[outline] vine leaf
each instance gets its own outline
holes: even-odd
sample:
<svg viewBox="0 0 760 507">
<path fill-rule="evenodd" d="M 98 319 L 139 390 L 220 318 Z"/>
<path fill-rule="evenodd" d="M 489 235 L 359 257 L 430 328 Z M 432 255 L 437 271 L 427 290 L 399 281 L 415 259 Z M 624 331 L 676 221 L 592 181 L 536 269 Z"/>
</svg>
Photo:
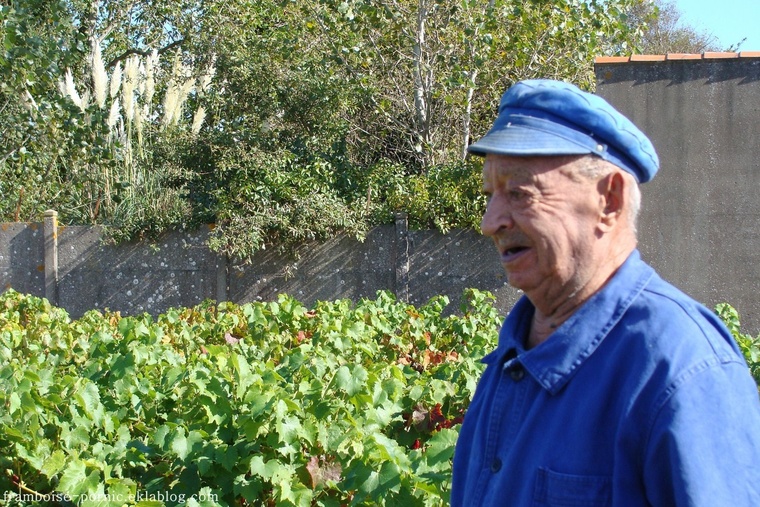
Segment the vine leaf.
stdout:
<svg viewBox="0 0 760 507">
<path fill-rule="evenodd" d="M 62 492 L 70 496 L 75 496 L 89 493 L 95 491 L 100 483 L 100 474 L 97 470 L 93 470 L 88 476 L 85 464 L 83 461 L 76 459 L 71 462 L 66 470 L 62 475 L 57 488 Z"/>
<path fill-rule="evenodd" d="M 65 455 L 62 450 L 56 449 L 45 461 L 43 465 L 41 470 L 46 476 L 51 477 L 55 475 L 60 472 L 64 468 L 65 464 Z"/>
<path fill-rule="evenodd" d="M 333 463 L 323 457 L 312 456 L 306 466 L 308 472 L 311 479 L 311 485 L 313 490 L 324 485 L 329 482 L 340 482 L 342 474 L 342 466 L 338 463 Z"/>
<path fill-rule="evenodd" d="M 346 392 L 349 396 L 353 396 L 365 390 L 365 385 L 368 378 L 367 370 L 362 365 L 355 365 L 352 370 L 347 366 L 343 365 L 337 372 L 335 377 L 338 388 Z"/>
</svg>

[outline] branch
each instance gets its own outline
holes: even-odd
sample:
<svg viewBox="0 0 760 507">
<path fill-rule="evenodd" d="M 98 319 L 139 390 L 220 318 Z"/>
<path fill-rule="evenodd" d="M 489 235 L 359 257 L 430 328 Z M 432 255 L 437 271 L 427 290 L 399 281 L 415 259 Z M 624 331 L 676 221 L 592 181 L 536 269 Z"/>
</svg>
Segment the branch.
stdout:
<svg viewBox="0 0 760 507">
<path fill-rule="evenodd" d="M 108 61 L 107 67 L 110 68 L 116 65 L 118 62 L 126 60 L 129 56 L 134 55 L 138 55 L 146 57 L 151 55 L 152 51 L 141 50 L 136 48 L 134 49 L 130 49 L 120 55 L 109 62 Z M 158 54 L 161 54 L 183 44 L 187 39 L 183 38 L 169 44 L 166 46 L 158 50 Z"/>
<path fill-rule="evenodd" d="M 25 139 L 22 141 L 20 146 L 13 149 L 0 158 L 0 164 L 4 164 L 6 160 L 12 156 L 23 147 L 26 142 L 30 139 L 31 135 L 27 135 Z"/>
</svg>

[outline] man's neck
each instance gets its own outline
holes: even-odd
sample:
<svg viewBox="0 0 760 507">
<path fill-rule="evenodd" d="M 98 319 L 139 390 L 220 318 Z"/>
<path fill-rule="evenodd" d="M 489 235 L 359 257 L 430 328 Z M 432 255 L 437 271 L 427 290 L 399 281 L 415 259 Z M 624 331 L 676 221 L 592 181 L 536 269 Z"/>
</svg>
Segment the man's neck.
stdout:
<svg viewBox="0 0 760 507">
<path fill-rule="evenodd" d="M 602 289 L 614 275 L 635 248 L 635 244 L 630 248 L 620 249 L 601 263 L 591 278 L 581 287 L 571 291 L 562 298 L 553 301 L 551 305 L 546 304 L 541 305 L 530 299 L 536 306 L 525 346 L 530 349 L 544 342 L 591 297 Z"/>
</svg>

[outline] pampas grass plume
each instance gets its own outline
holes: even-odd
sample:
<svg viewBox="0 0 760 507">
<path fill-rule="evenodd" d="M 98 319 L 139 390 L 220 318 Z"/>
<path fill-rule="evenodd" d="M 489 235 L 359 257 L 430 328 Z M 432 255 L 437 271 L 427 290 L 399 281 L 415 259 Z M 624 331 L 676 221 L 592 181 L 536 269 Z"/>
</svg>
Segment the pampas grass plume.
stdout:
<svg viewBox="0 0 760 507">
<path fill-rule="evenodd" d="M 113 101 L 110 107 L 107 123 L 112 134 L 114 133 L 117 125 L 120 118 L 120 106 L 119 99 L 117 96 Z"/>
<path fill-rule="evenodd" d="M 199 106 L 196 111 L 194 115 L 193 122 L 191 130 L 194 135 L 197 135 L 200 131 L 206 116 L 205 108 L 203 106 Z"/>
<path fill-rule="evenodd" d="M 129 123 L 134 119 L 135 103 L 135 99 L 134 92 L 138 84 L 139 75 L 138 71 L 139 61 L 135 54 L 126 59 L 124 71 L 124 77 L 122 87 L 122 95 L 124 103 L 124 110 L 127 123 Z"/>
<path fill-rule="evenodd" d="M 117 62 L 112 74 L 111 78 L 110 87 L 110 96 L 113 100 L 117 97 L 121 85 L 122 77 L 122 67 L 121 62 Z"/>
<path fill-rule="evenodd" d="M 62 89 L 67 96 L 83 111 L 86 107 L 82 97 L 79 94 L 77 90 L 73 79 L 73 75 L 70 69 L 66 69 L 64 80 L 64 84 L 62 85 Z"/>
<path fill-rule="evenodd" d="M 93 41 L 92 56 L 92 76 L 95 99 L 98 105 L 101 109 L 104 108 L 107 96 L 108 78 L 102 57 L 99 41 Z"/>
</svg>

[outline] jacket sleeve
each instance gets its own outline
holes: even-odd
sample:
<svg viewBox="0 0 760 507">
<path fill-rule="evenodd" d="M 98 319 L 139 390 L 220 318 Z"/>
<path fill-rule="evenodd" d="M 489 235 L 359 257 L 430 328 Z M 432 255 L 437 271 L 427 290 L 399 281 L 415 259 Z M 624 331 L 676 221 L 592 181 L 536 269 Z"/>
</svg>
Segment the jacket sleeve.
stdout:
<svg viewBox="0 0 760 507">
<path fill-rule="evenodd" d="M 654 506 L 705 506 L 760 507 L 760 404 L 757 387 L 748 373 L 746 364 L 734 358 L 722 360 L 716 357 L 686 370 L 668 386 L 657 401 L 649 432 L 644 459 L 643 480 L 649 503 Z"/>
</svg>

